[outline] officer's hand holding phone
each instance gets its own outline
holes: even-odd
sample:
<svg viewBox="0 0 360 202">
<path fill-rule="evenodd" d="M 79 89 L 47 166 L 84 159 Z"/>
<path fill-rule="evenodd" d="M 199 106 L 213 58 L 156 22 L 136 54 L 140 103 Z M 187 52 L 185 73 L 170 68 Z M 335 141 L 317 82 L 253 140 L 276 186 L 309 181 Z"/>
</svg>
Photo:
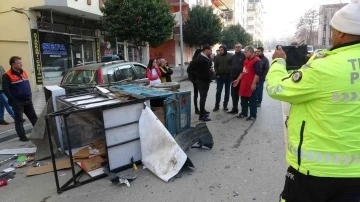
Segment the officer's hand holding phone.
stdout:
<svg viewBox="0 0 360 202">
<path fill-rule="evenodd" d="M 285 53 L 280 45 L 278 45 L 277 44 L 276 49 L 274 53 L 272 58 L 273 60 L 277 58 L 281 58 L 285 60 L 286 60 L 286 53 Z"/>
</svg>

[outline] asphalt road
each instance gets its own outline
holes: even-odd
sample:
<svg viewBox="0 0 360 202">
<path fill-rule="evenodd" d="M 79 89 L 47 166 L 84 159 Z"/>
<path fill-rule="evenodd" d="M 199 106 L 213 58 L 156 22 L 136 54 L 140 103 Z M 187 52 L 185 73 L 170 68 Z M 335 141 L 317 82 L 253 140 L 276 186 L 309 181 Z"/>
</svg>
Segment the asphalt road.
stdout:
<svg viewBox="0 0 360 202">
<path fill-rule="evenodd" d="M 284 140 L 283 115 L 282 103 L 270 99 L 264 91 L 264 99 L 262 107 L 258 111 L 258 119 L 254 122 L 240 120 L 222 110 L 210 114 L 211 121 L 207 124 L 214 138 L 214 146 L 213 150 L 199 149 L 192 149 L 187 153 L 197 169 L 189 169 L 182 172 L 174 179 L 166 183 L 159 179 L 146 169 L 139 167 L 138 178 L 132 182 L 130 189 L 124 185 L 114 185 L 106 178 L 91 183 L 65 192 L 59 195 L 55 192 L 55 183 L 53 173 L 44 174 L 32 177 L 25 177 L 26 168 L 18 169 L 15 179 L 9 182 L 8 186 L 0 187 L 0 202 L 74 202 L 127 201 L 131 202 L 140 201 L 156 202 L 161 201 L 197 201 L 233 201 L 248 202 L 253 201 L 270 202 L 279 200 L 279 195 L 283 188 L 286 170 Z M 206 107 L 209 112 L 213 109 L 215 100 L 216 84 L 212 83 L 210 87 L 208 99 Z M 70 178 L 70 171 L 59 171 L 59 182 L 63 183 Z M 181 90 L 193 90 L 190 82 L 186 81 L 181 83 Z M 0 149 L 7 148 L 17 144 L 16 139 L 0 145 Z M 196 123 L 198 117 L 193 113 L 193 122 Z M 1 165 L 1 170 L 7 167 Z M 229 108 L 233 105 L 230 101 Z"/>
</svg>

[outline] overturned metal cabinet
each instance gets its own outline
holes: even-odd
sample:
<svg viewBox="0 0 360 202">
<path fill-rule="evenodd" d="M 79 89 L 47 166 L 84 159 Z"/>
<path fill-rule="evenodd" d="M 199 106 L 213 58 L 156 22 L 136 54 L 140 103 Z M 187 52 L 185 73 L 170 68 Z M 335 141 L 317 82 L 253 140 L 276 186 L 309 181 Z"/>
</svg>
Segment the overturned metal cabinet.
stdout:
<svg viewBox="0 0 360 202">
<path fill-rule="evenodd" d="M 182 132 L 190 128 L 191 122 L 191 91 L 186 91 L 178 92 L 160 89 L 141 86 L 130 84 L 124 85 L 117 85 L 110 88 L 111 91 L 116 92 L 116 91 L 128 93 L 132 95 L 137 95 L 144 96 L 150 100 L 150 106 L 158 117 L 163 123 L 173 137 L 177 134 Z M 159 112 L 160 109 L 163 112 Z"/>
<path fill-rule="evenodd" d="M 60 193 L 67 190 L 90 182 L 100 178 L 106 176 L 102 168 L 90 172 L 86 172 L 91 178 L 80 182 L 80 179 L 85 170 L 75 173 L 75 163 L 73 159 L 73 155 L 77 150 L 85 147 L 92 142 L 99 139 L 104 141 L 107 158 L 107 167 L 114 172 L 122 170 L 132 166 L 132 161 L 137 162 L 141 160 L 141 150 L 138 123 L 141 113 L 148 99 L 144 96 L 130 95 L 123 93 L 110 93 L 92 92 L 90 93 L 76 94 L 61 96 L 57 97 L 58 111 L 45 115 L 47 128 L 49 128 L 49 123 L 48 119 L 52 117 L 61 117 L 61 123 L 64 145 L 66 145 L 64 153 L 68 153 L 71 165 L 72 178 L 62 186 L 60 187 L 56 169 L 55 154 L 51 152 L 53 167 L 57 190 Z M 49 130 L 47 130 L 50 144 L 50 150 L 53 151 L 53 147 Z"/>
</svg>

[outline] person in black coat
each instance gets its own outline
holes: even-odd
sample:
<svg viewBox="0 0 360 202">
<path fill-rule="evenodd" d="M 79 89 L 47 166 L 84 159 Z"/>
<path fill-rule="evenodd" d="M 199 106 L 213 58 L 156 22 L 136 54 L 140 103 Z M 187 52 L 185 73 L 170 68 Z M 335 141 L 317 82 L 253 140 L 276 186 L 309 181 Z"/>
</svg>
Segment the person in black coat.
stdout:
<svg viewBox="0 0 360 202">
<path fill-rule="evenodd" d="M 214 72 L 214 70 L 212 67 L 212 63 L 210 59 L 210 57 L 212 53 L 211 46 L 205 45 L 207 46 L 203 46 L 202 51 L 196 58 L 195 62 L 196 66 L 196 79 L 196 84 L 198 88 L 200 95 L 200 109 L 199 120 L 204 121 L 210 121 L 209 116 L 205 109 L 205 106 L 208 92 L 210 84 L 212 80 L 212 76 Z"/>
<path fill-rule="evenodd" d="M 235 81 L 239 76 L 242 73 L 245 59 L 246 59 L 244 53 L 241 52 L 242 45 L 240 43 L 236 43 L 238 44 L 235 44 L 235 54 L 232 56 L 231 61 L 231 74 L 230 74 L 232 81 Z M 239 90 L 240 84 L 236 86 L 237 87 L 231 86 L 231 96 L 232 98 L 233 106 L 232 110 L 227 113 L 232 114 L 238 114 L 239 96 Z"/>
<path fill-rule="evenodd" d="M 192 58 L 192 60 L 189 65 L 187 69 L 188 77 L 191 82 L 192 82 L 194 91 L 194 96 L 193 103 L 194 101 L 195 112 L 196 114 L 200 114 L 200 112 L 198 106 L 198 102 L 197 102 L 199 91 L 196 82 L 196 63 L 195 61 L 197 57 L 202 51 L 202 49 L 197 49 L 194 54 Z"/>
</svg>

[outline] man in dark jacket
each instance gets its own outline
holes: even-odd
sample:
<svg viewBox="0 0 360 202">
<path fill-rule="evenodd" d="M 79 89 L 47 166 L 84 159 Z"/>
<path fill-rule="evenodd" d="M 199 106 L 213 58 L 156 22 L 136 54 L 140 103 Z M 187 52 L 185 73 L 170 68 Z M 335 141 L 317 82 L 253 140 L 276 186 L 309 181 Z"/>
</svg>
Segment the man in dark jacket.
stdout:
<svg viewBox="0 0 360 202">
<path fill-rule="evenodd" d="M 211 81 L 212 73 L 214 70 L 211 66 L 213 65 L 212 64 L 210 60 L 210 57 L 212 53 L 211 46 L 205 45 L 207 46 L 203 46 L 202 51 L 197 57 L 196 60 L 196 81 L 200 96 L 200 111 L 199 120 L 204 121 L 209 121 L 212 119 L 209 119 L 208 115 L 205 110 L 206 99 Z"/>
<path fill-rule="evenodd" d="M 231 77 L 230 78 L 231 70 L 231 59 L 232 55 L 228 53 L 227 52 L 226 46 L 220 46 L 219 51 L 220 49 L 220 55 L 216 56 L 215 64 L 214 65 L 216 76 L 217 87 L 215 109 L 214 107 L 213 111 L 218 111 L 220 103 L 222 91 L 222 90 L 225 85 L 225 94 L 224 98 L 223 107 L 224 111 L 229 109 L 227 107 L 230 95 Z"/>
<path fill-rule="evenodd" d="M 30 85 L 27 74 L 22 68 L 22 63 L 21 58 L 17 56 L 11 57 L 9 62 L 11 67 L 11 69 L 4 74 L 2 83 L 3 87 L 3 91 L 7 97 L 10 105 L 13 109 L 15 114 L 15 128 L 20 140 L 24 142 L 29 141 L 26 136 L 25 131 L 23 125 L 23 112 L 26 115 L 32 124 L 34 126 L 38 118 L 35 112 L 32 101 L 32 95 Z"/>
<path fill-rule="evenodd" d="M 236 44 L 234 48 L 235 50 L 235 54 L 232 56 L 231 61 L 231 77 L 232 81 L 236 80 L 239 76 L 241 72 L 242 74 L 245 59 L 245 55 L 241 52 L 242 45 L 239 43 L 237 44 Z M 238 114 L 239 91 L 239 88 L 241 84 L 240 84 L 235 87 L 232 84 L 231 89 L 231 94 L 233 103 L 233 107 L 231 111 L 227 112 L 231 114 Z"/>
<path fill-rule="evenodd" d="M 264 55 L 264 48 L 262 47 L 258 47 L 256 53 L 256 54 L 261 60 L 262 64 L 261 69 L 262 73 L 259 79 L 259 84 L 257 92 L 257 107 L 261 107 L 262 100 L 263 96 L 263 88 L 266 76 L 269 70 L 269 61 Z"/>
</svg>

